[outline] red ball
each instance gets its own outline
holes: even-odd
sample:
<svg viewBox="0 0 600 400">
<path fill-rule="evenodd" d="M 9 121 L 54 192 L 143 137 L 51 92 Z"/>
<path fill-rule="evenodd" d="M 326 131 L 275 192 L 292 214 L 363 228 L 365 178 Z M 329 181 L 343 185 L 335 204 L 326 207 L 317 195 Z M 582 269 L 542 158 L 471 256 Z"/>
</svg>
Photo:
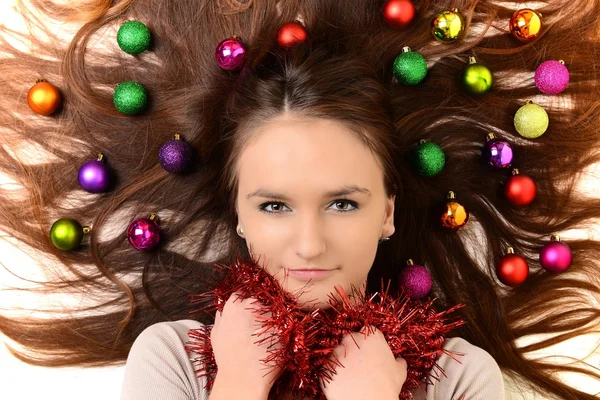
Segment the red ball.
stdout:
<svg viewBox="0 0 600 400">
<path fill-rule="evenodd" d="M 308 35 L 306 30 L 303 25 L 297 22 L 290 22 L 281 26 L 278 33 L 277 41 L 279 46 L 283 48 L 290 48 L 297 44 L 305 41 Z"/>
<path fill-rule="evenodd" d="M 496 265 L 496 273 L 499 280 L 504 284 L 508 286 L 519 286 L 525 281 L 528 276 L 529 270 L 528 264 L 524 258 L 515 254 L 509 253 L 501 258 Z"/>
<path fill-rule="evenodd" d="M 393 28 L 404 28 L 412 21 L 415 15 L 415 8 L 413 4 L 410 0 L 388 0 L 385 4 L 383 10 L 383 16 L 386 23 Z"/>
<path fill-rule="evenodd" d="M 537 190 L 535 182 L 528 175 L 518 174 L 510 177 L 507 181 L 504 188 L 504 193 L 507 200 L 512 204 L 516 206 L 525 206 L 531 203 L 535 199 Z"/>
</svg>

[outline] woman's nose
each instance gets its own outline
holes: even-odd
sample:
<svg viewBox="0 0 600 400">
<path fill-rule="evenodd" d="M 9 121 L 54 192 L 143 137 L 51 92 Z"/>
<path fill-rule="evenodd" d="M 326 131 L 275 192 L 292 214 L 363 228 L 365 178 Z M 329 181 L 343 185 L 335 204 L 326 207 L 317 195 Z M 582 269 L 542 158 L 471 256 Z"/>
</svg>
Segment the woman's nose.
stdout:
<svg viewBox="0 0 600 400">
<path fill-rule="evenodd" d="M 299 222 L 294 229 L 296 229 L 295 238 L 295 250 L 298 256 L 307 260 L 313 259 L 323 253 L 326 249 L 325 236 L 323 230 L 323 225 L 318 216 L 305 216 L 299 220 Z"/>
</svg>

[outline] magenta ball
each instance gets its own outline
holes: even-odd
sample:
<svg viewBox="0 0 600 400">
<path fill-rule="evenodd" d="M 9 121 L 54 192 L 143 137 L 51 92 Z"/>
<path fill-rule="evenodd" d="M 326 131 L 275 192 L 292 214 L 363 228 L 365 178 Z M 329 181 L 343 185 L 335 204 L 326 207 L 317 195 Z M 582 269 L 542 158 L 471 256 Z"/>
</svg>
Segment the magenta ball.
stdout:
<svg viewBox="0 0 600 400">
<path fill-rule="evenodd" d="M 127 237 L 131 245 L 138 250 L 149 250 L 156 246 L 160 240 L 160 231 L 157 223 L 154 221 L 147 218 L 141 218 L 132 222 L 129 226 L 127 232 Z"/>
<path fill-rule="evenodd" d="M 540 252 L 540 262 L 543 268 L 552 273 L 558 273 L 566 271 L 570 266 L 572 262 L 572 253 L 569 247 L 565 243 L 557 241 L 552 241 L 544 246 Z"/>
<path fill-rule="evenodd" d="M 510 144 L 503 140 L 496 139 L 492 139 L 487 142 L 484 149 L 484 155 L 486 162 L 494 167 L 499 168 L 506 168 L 510 166 L 512 162 L 513 158 L 513 150 Z"/>
<path fill-rule="evenodd" d="M 420 299 L 428 295 L 432 287 L 432 279 L 430 273 L 424 266 L 416 265 L 408 265 L 399 273 L 399 287 L 404 289 L 405 292 L 413 299 Z"/>
<path fill-rule="evenodd" d="M 78 173 L 78 178 L 80 186 L 85 190 L 92 193 L 98 193 L 106 191 L 112 183 L 112 175 L 110 167 L 103 162 L 97 160 L 93 160 L 83 164 Z"/>
<path fill-rule="evenodd" d="M 546 94 L 558 94 L 565 90 L 570 80 L 570 75 L 566 66 L 560 62 L 555 60 L 548 60 L 539 65 L 535 72 L 535 83 L 540 91 Z"/>
<path fill-rule="evenodd" d="M 229 38 L 220 42 L 217 47 L 215 54 L 217 63 L 223 70 L 233 71 L 241 68 L 245 60 L 245 56 L 246 50 L 242 42 L 239 39 Z"/>
</svg>

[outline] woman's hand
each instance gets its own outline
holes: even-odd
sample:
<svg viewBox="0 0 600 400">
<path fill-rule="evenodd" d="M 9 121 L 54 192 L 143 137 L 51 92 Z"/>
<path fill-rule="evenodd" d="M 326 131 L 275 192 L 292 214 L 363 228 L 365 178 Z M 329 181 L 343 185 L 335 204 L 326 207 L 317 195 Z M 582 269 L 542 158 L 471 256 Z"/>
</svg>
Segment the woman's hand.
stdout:
<svg viewBox="0 0 600 400">
<path fill-rule="evenodd" d="M 374 327 L 370 327 L 368 334 L 365 338 L 365 333 L 354 333 L 346 335 L 341 343 L 334 351 L 333 355 L 343 366 L 336 365 L 335 374 L 330 382 L 321 382 L 321 386 L 327 399 L 332 400 L 372 399 L 385 400 L 398 399 L 407 376 L 407 362 L 402 358 L 395 358 L 385 339 L 383 333 Z"/>
</svg>

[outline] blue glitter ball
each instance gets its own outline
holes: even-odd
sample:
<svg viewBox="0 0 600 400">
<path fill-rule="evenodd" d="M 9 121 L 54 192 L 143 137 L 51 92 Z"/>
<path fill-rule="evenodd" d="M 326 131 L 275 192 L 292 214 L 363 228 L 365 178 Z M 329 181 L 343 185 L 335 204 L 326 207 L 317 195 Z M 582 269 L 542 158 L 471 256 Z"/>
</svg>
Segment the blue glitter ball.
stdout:
<svg viewBox="0 0 600 400">
<path fill-rule="evenodd" d="M 161 148 L 159 152 L 159 161 L 162 167 L 168 172 L 177 173 L 184 172 L 191 164 L 193 157 L 192 147 L 186 142 L 177 139 L 173 139 L 165 143 Z"/>
</svg>

